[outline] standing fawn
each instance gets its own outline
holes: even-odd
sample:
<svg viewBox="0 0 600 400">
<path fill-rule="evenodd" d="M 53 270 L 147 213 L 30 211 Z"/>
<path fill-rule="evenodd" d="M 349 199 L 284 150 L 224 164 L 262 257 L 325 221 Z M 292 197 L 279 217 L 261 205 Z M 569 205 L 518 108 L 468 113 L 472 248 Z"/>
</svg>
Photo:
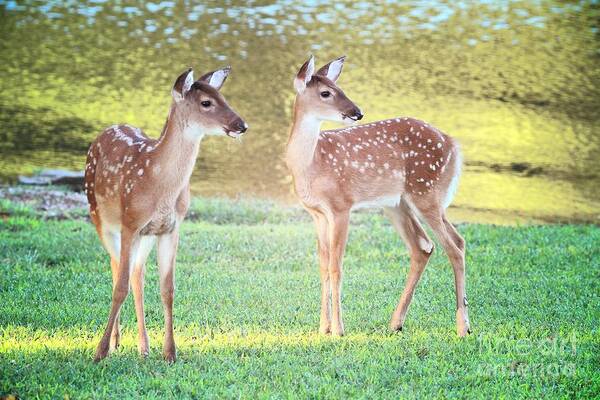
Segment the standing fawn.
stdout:
<svg viewBox="0 0 600 400">
<path fill-rule="evenodd" d="M 174 270 L 180 225 L 188 208 L 190 195 L 189 182 L 202 138 L 206 135 L 225 135 L 237 138 L 247 130 L 247 124 L 229 106 L 219 91 L 230 71 L 228 67 L 206 74 L 195 82 L 191 68 L 178 77 L 172 90 L 173 99 L 167 120 L 158 140 L 148 138 L 140 129 L 127 125 L 115 125 L 105 130 L 92 144 L 88 152 L 84 187 L 90 207 L 90 214 L 100 239 L 110 256 L 113 282 L 112 303 L 106 328 L 95 354 L 95 361 L 99 361 L 120 344 L 119 314 L 121 306 L 129 291 L 130 279 L 133 290 L 138 329 L 140 355 L 146 356 L 150 351 L 144 318 L 143 299 L 145 262 L 155 242 L 157 242 L 157 256 L 160 279 L 160 291 L 164 308 L 165 332 L 163 351 L 164 358 L 171 363 L 177 358 L 173 334 L 172 310 L 174 293 Z"/>
<path fill-rule="evenodd" d="M 286 162 L 293 176 L 296 194 L 316 223 L 321 284 L 320 332 L 341 336 L 344 332 L 341 309 L 342 261 L 346 245 L 350 210 L 358 208 L 382 206 L 410 252 L 410 268 L 405 288 L 390 323 L 391 329 L 395 331 L 401 330 L 417 283 L 434 249 L 434 245 L 415 216 L 420 214 L 435 233 L 452 264 L 455 274 L 457 334 L 463 336 L 470 332 L 465 289 L 465 242 L 446 217 L 445 210 L 451 202 L 460 174 L 461 156 L 457 143 L 450 137 L 424 122 L 410 118 L 395 118 L 362 125 L 320 132 L 320 125 L 324 120 L 350 122 L 362 119 L 361 111 L 336 84 L 344 63 L 344 57 L 334 60 L 315 72 L 313 56 L 300 69 L 293 83 L 297 92 L 294 106 L 293 123 L 287 146 Z"/>
</svg>

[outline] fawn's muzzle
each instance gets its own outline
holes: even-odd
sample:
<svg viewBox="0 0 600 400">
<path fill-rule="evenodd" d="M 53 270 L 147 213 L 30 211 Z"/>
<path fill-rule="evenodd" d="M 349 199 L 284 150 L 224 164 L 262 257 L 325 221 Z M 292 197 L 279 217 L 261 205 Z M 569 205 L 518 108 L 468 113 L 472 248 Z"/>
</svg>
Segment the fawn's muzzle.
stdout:
<svg viewBox="0 0 600 400">
<path fill-rule="evenodd" d="M 226 128 L 225 129 L 226 134 L 231 137 L 238 137 L 242 135 L 243 133 L 247 131 L 248 127 L 247 123 L 240 118 L 232 123 Z"/>
<path fill-rule="evenodd" d="M 347 113 L 343 114 L 344 116 L 345 117 L 355 121 L 361 120 L 363 117 L 363 115 L 359 108 L 354 108 L 354 109 Z"/>
</svg>

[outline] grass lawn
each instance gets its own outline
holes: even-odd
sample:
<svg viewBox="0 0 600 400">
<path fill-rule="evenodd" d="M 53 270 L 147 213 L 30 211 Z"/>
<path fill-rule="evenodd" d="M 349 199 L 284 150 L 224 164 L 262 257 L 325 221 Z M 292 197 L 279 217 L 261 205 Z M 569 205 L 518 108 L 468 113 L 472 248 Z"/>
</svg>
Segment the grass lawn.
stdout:
<svg viewBox="0 0 600 400">
<path fill-rule="evenodd" d="M 473 334 L 462 340 L 455 336 L 453 271 L 438 246 L 419 285 L 402 333 L 388 333 L 387 323 L 402 291 L 408 268 L 408 254 L 387 221 L 379 214 L 354 214 L 346 258 L 343 302 L 347 336 L 338 339 L 318 335 L 319 284 L 313 225 L 302 211 L 251 201 L 197 200 L 184 226 L 176 270 L 175 337 L 178 347 L 178 361 L 170 366 L 161 359 L 163 320 L 154 256 L 147 265 L 146 314 L 152 352 L 146 360 L 138 357 L 132 295 L 127 299 L 122 312 L 123 346 L 100 364 L 92 363 L 93 353 L 103 331 L 111 297 L 110 266 L 91 224 L 84 220 L 45 220 L 31 210 L 3 201 L 0 224 L 0 396 L 13 394 L 23 398 L 135 398 L 141 395 L 157 398 L 330 398 L 497 397 L 592 397 L 600 395 L 600 227 L 579 225 L 502 227 L 487 225 L 459 225 L 459 229 L 467 241 L 467 289 Z"/>
</svg>

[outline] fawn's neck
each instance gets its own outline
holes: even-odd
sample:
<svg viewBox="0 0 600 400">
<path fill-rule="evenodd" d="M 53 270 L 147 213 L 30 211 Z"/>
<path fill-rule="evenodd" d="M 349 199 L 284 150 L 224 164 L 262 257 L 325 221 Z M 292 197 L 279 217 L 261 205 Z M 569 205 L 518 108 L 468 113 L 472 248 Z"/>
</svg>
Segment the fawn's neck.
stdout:
<svg viewBox="0 0 600 400">
<path fill-rule="evenodd" d="M 293 173 L 304 171 L 313 163 L 315 151 L 319 139 L 320 129 L 322 121 L 311 115 L 303 112 L 295 104 L 294 109 L 293 123 L 287 145 L 286 159 L 286 163 Z"/>
<path fill-rule="evenodd" d="M 199 151 L 200 143 L 204 135 L 199 126 L 195 125 L 190 119 L 186 110 L 182 110 L 173 104 L 170 110 L 169 115 L 157 144 L 152 162 L 155 173 L 159 178 L 161 186 L 175 189 L 179 189 L 189 182 L 196 160 Z"/>
</svg>

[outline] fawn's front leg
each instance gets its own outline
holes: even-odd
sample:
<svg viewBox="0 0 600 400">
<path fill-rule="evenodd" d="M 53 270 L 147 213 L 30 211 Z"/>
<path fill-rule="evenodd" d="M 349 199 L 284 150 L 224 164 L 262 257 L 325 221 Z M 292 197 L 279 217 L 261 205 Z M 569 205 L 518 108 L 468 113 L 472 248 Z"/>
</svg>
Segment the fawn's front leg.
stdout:
<svg viewBox="0 0 600 400">
<path fill-rule="evenodd" d="M 109 352 L 116 350 L 120 345 L 121 334 L 120 325 L 120 312 L 119 311 L 115 317 L 114 325 L 112 329 L 109 347 Z M 113 284 L 113 290 L 114 290 L 118 281 L 119 271 L 119 261 L 115 258 L 111 257 L 111 268 Z"/>
<path fill-rule="evenodd" d="M 178 242 L 178 226 L 176 226 L 173 232 L 159 237 L 158 242 L 158 260 L 160 279 L 160 285 L 161 297 L 164 309 L 165 329 L 165 333 L 163 349 L 163 355 L 166 361 L 173 362 L 176 360 L 176 348 L 174 340 L 173 323 L 173 318 L 174 282 L 174 274 L 175 264 Z"/>
<path fill-rule="evenodd" d="M 133 293 L 138 331 L 138 351 L 141 356 L 146 357 L 149 353 L 149 341 L 145 324 L 144 303 L 144 282 L 145 264 L 148 256 L 154 244 L 155 240 L 154 236 L 142 236 L 140 239 L 140 243 L 136 258 L 133 264 L 133 270 L 131 278 L 131 285 Z"/>
<path fill-rule="evenodd" d="M 329 251 L 328 228 L 327 218 L 322 214 L 315 211 L 311 211 L 315 224 L 317 233 L 317 237 L 321 291 L 320 326 L 318 331 L 322 334 L 327 334 L 331 332 L 331 286 L 329 274 Z"/>
<path fill-rule="evenodd" d="M 331 333 L 335 336 L 344 336 L 344 326 L 342 316 L 341 298 L 342 274 L 342 266 L 343 258 L 347 241 L 349 218 L 349 210 L 343 212 L 334 214 L 329 220 L 328 228 L 329 236 L 329 276 L 331 283 L 332 309 L 332 316 Z"/>
<path fill-rule="evenodd" d="M 115 326 L 122 304 L 129 292 L 129 282 L 131 267 L 131 262 L 135 257 L 139 241 L 139 238 L 136 231 L 135 233 L 123 228 L 121 233 L 120 260 L 117 271 L 117 277 L 113 288 L 112 303 L 106 328 L 100 342 L 97 347 L 94 361 L 98 362 L 107 356 L 109 352 L 111 335 Z"/>
</svg>

